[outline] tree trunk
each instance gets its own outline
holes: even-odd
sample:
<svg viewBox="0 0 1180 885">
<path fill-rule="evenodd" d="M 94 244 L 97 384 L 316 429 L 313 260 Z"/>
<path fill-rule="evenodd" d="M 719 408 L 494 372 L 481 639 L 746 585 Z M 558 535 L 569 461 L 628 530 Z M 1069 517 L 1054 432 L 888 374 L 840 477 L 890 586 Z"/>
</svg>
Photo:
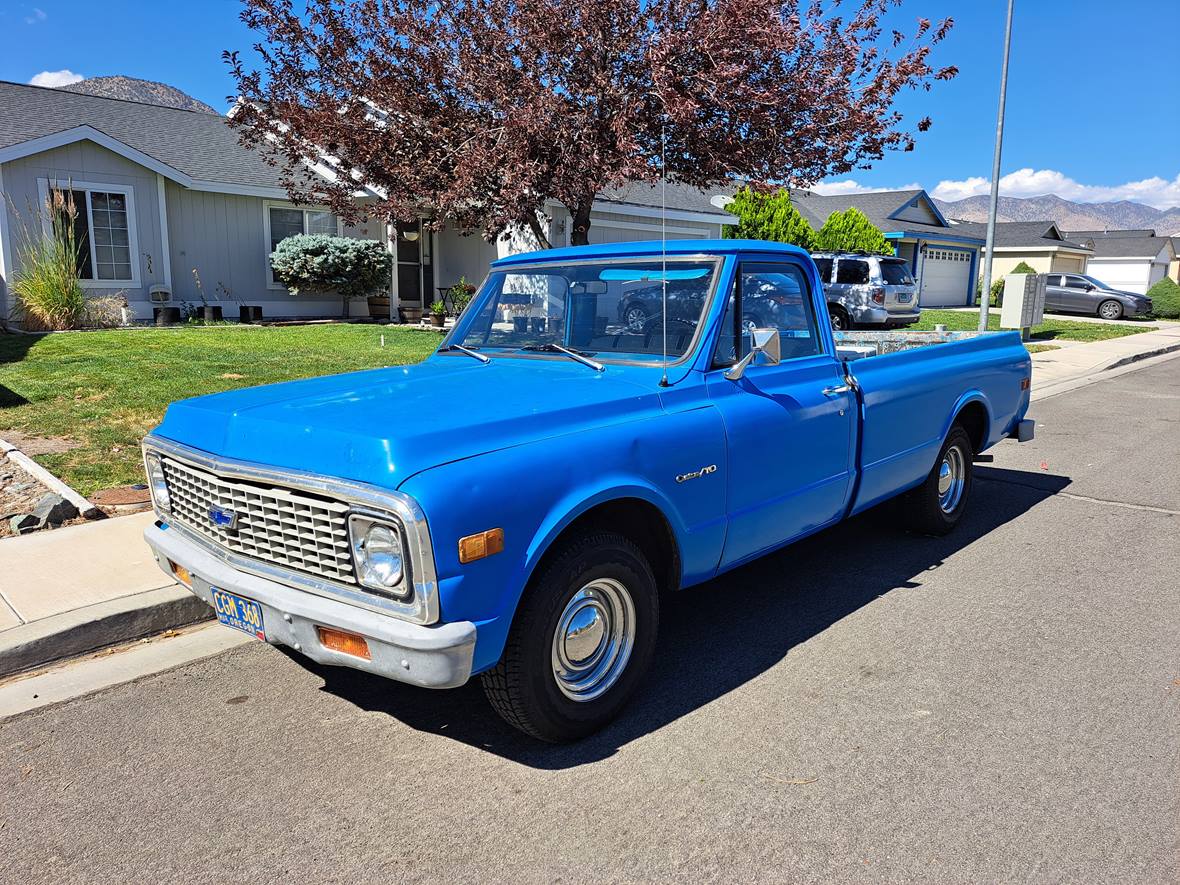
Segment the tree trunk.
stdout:
<svg viewBox="0 0 1180 885">
<path fill-rule="evenodd" d="M 542 225 L 538 216 L 534 214 L 529 218 L 529 227 L 535 238 L 540 249 L 548 249 L 553 248 Z"/>
<path fill-rule="evenodd" d="M 590 214 L 593 196 L 580 202 L 571 210 L 571 245 L 576 246 L 589 245 L 588 234 L 591 223 Z"/>
</svg>

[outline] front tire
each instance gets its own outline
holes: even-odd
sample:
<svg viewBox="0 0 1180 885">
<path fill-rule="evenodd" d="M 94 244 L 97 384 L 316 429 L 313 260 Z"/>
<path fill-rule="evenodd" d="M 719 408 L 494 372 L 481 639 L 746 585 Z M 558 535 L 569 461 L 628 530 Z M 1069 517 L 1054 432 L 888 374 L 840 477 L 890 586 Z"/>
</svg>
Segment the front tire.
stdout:
<svg viewBox="0 0 1180 885">
<path fill-rule="evenodd" d="M 540 740 L 556 743 L 576 740 L 602 728 L 620 712 L 646 673 L 653 657 L 658 626 L 658 590 L 652 570 L 639 548 L 625 536 L 610 532 L 590 532 L 565 541 L 542 566 L 520 601 L 500 662 L 481 677 L 486 696 L 496 712 L 511 725 Z"/>
<path fill-rule="evenodd" d="M 1121 318 L 1123 314 L 1123 307 L 1118 301 L 1111 299 L 1102 302 L 1099 306 L 1096 314 L 1101 318 L 1109 320 L 1117 320 Z"/>
<path fill-rule="evenodd" d="M 643 305 L 639 304 L 632 304 L 626 309 L 623 316 L 623 323 L 630 332 L 637 333 L 642 332 L 650 317 L 649 313 Z"/>
<path fill-rule="evenodd" d="M 932 469 L 923 483 L 908 493 L 902 502 L 912 529 L 922 533 L 937 536 L 945 535 L 954 529 L 965 511 L 971 489 L 973 474 L 973 446 L 969 435 L 961 425 L 955 424 L 947 436 Z"/>
</svg>

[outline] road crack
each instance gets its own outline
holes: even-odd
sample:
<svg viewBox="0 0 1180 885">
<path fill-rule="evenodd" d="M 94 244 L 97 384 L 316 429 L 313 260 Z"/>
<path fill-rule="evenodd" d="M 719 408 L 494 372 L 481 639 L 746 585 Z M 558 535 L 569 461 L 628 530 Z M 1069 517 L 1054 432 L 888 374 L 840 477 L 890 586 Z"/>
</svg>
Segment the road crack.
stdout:
<svg viewBox="0 0 1180 885">
<path fill-rule="evenodd" d="M 1151 505 L 1106 499 L 1083 495 L 1062 491 L 1055 491 L 1036 484 L 989 477 L 985 478 L 976 476 L 977 481 L 999 483 L 1018 486 L 1041 492 L 1045 492 L 1052 497 L 1060 497 L 1083 502 L 1157 513 L 1174 516 L 1180 516 L 1180 510 L 1158 507 Z"/>
</svg>

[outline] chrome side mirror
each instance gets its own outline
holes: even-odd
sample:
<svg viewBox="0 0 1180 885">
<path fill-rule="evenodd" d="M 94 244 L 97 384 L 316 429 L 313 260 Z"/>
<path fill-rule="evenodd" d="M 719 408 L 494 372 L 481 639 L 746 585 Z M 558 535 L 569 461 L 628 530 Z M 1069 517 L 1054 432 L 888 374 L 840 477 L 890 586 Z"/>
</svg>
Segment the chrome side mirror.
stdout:
<svg viewBox="0 0 1180 885">
<path fill-rule="evenodd" d="M 758 355 L 762 354 L 764 365 L 778 365 L 781 361 L 780 331 L 776 329 L 754 329 L 751 334 L 752 340 L 751 350 L 738 362 L 725 372 L 725 376 L 728 380 L 736 381 L 742 378 L 746 370 L 753 362 Z"/>
</svg>

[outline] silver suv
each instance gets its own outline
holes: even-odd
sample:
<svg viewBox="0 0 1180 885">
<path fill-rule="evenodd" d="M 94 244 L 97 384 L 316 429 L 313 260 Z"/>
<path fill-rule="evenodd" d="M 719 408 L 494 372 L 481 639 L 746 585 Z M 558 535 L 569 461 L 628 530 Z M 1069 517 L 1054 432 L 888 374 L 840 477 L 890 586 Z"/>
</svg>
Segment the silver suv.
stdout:
<svg viewBox="0 0 1180 885">
<path fill-rule="evenodd" d="M 849 253 L 817 253 L 812 255 L 824 285 L 829 314 L 833 328 L 840 330 L 862 325 L 874 325 L 890 327 L 908 325 L 918 321 L 920 317 L 919 294 L 918 287 L 905 260 L 898 257 Z"/>
</svg>

